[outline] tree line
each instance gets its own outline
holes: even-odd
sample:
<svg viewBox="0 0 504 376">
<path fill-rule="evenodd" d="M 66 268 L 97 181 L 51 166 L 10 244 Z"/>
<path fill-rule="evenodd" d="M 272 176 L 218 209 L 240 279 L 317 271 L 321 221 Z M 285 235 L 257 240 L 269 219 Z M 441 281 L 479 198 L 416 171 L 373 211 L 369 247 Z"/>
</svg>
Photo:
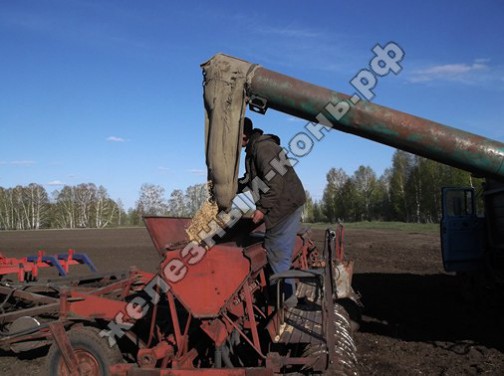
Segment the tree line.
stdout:
<svg viewBox="0 0 504 376">
<path fill-rule="evenodd" d="M 468 172 L 402 151 L 398 150 L 393 155 L 391 167 L 378 177 L 370 166 L 360 166 L 350 177 L 341 168 L 331 168 L 325 177 L 327 181 L 321 201 L 314 200 L 309 197 L 305 210 L 305 221 L 310 222 L 334 222 L 340 219 L 348 222 L 377 220 L 382 221 L 396 221 L 426 223 L 439 222 L 442 210 L 441 197 L 441 188 L 446 186 L 481 187 L 481 180 L 475 178 Z"/>
<path fill-rule="evenodd" d="M 91 183 L 85 183 L 74 186 L 65 186 L 60 190 L 55 190 L 50 196 L 45 188 L 38 184 L 32 183 L 27 186 L 17 186 L 13 188 L 6 188 L 0 187 L 0 230 L 19 230 L 55 228 L 102 228 L 119 224 L 124 213 L 121 202 L 112 200 L 103 186 L 98 187 Z"/>
<path fill-rule="evenodd" d="M 208 199 L 209 195 L 206 182 L 205 184 L 198 184 L 190 186 L 184 191 L 180 189 L 173 190 L 168 198 L 166 199 L 165 190 L 162 186 L 150 184 L 143 184 L 140 189 L 139 199 L 136 201 L 135 208 L 129 210 L 128 217 L 131 225 L 137 225 L 141 223 L 143 216 L 155 215 L 164 215 L 176 217 L 192 217 L 203 203 Z"/>
<path fill-rule="evenodd" d="M 30 230 L 63 228 L 67 229 L 84 228 L 100 228 L 133 225 L 141 224 L 143 215 L 165 215 L 183 217 L 191 217 L 208 196 L 206 184 L 200 184 L 188 187 L 185 192 L 179 189 L 173 191 L 169 198 L 165 198 L 165 189 L 159 185 L 145 184 L 141 186 L 139 196 L 134 208 L 125 211 L 121 200 L 113 200 L 109 195 L 105 187 L 96 185 L 92 183 L 84 183 L 73 186 L 66 186 L 49 194 L 42 185 L 32 183 L 26 186 L 17 186 L 13 188 L 6 188 L 0 187 L 0 230 Z"/>
<path fill-rule="evenodd" d="M 420 222 L 438 222 L 441 215 L 441 187 L 446 186 L 481 186 L 481 182 L 469 173 L 458 169 L 398 150 L 393 156 L 392 165 L 379 178 L 370 166 L 361 166 L 350 176 L 340 168 L 331 168 L 326 175 L 326 185 L 321 200 L 313 200 L 308 192 L 303 218 L 304 222 L 335 222 L 339 219 L 347 222 L 376 220 L 387 221 Z M 17 186 L 13 188 L 0 188 L 0 230 L 17 230 L 59 228 L 99 228 L 141 224 L 143 215 L 164 215 L 180 217 L 192 217 L 204 201 L 208 199 L 207 184 L 192 185 L 184 190 L 176 189 L 167 198 L 163 186 L 148 184 L 142 184 L 134 207 L 125 211 L 121 200 L 116 201 L 110 198 L 106 188 L 90 183 L 84 183 L 73 186 L 66 186 L 49 194 L 42 185 L 33 183 L 26 186 Z"/>
</svg>

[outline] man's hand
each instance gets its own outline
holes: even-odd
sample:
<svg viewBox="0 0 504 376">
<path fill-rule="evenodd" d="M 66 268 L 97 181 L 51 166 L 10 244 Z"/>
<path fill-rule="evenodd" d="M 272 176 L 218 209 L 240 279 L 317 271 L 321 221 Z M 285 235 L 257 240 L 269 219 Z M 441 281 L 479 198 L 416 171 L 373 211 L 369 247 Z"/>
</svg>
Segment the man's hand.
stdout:
<svg viewBox="0 0 504 376">
<path fill-rule="evenodd" d="M 252 218 L 253 223 L 258 223 L 262 221 L 264 217 L 264 213 L 259 210 L 255 210 L 253 215 Z"/>
</svg>

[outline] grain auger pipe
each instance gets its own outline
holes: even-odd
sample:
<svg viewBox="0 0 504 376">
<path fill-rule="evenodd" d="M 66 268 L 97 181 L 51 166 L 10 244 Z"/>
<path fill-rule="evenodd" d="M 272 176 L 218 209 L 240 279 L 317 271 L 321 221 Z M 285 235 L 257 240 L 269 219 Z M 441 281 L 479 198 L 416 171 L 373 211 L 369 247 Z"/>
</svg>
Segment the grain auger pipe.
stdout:
<svg viewBox="0 0 504 376">
<path fill-rule="evenodd" d="M 209 179 L 213 181 L 215 199 L 220 207 L 228 209 L 235 194 L 241 144 L 241 125 L 247 102 L 253 111 L 263 113 L 269 108 L 304 119 L 310 122 L 323 124 L 337 130 L 353 134 L 455 167 L 472 172 L 474 175 L 504 181 L 504 144 L 500 142 L 435 122 L 361 100 L 353 104 L 350 96 L 302 81 L 236 58 L 221 54 L 218 54 L 202 65 L 204 77 L 204 94 L 206 114 L 206 153 Z"/>
</svg>

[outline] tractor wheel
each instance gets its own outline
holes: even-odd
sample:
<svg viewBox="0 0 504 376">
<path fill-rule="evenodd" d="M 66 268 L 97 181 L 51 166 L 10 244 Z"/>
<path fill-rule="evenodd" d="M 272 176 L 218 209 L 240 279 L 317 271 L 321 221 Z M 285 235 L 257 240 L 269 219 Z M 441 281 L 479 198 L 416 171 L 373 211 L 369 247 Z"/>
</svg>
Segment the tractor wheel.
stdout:
<svg viewBox="0 0 504 376">
<path fill-rule="evenodd" d="M 78 360 L 80 369 L 80 375 L 93 376 L 105 376 L 109 375 L 109 366 L 122 362 L 122 356 L 117 344 L 111 347 L 105 338 L 100 337 L 98 329 L 91 327 L 80 327 L 80 328 L 69 330 L 68 335 L 71 345 Z M 54 342 L 47 355 L 46 368 L 48 376 L 69 376 L 70 372 L 65 363 L 59 348 Z"/>
</svg>

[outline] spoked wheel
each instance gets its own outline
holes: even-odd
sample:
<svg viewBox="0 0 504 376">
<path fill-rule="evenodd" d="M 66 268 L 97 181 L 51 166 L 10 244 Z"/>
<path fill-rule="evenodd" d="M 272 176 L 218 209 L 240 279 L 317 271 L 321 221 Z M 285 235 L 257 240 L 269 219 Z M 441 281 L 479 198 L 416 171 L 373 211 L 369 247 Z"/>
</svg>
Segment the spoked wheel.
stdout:
<svg viewBox="0 0 504 376">
<path fill-rule="evenodd" d="M 345 308 L 339 304 L 334 304 L 334 340 L 335 344 L 334 353 L 330 355 L 330 361 L 332 362 L 324 375 L 331 376 L 359 376 L 359 365 L 357 357 L 357 349 L 352 334 L 352 323 L 349 315 Z"/>
<path fill-rule="evenodd" d="M 122 355 L 117 345 L 110 346 L 106 339 L 99 336 L 99 330 L 91 327 L 83 327 L 81 328 L 73 329 L 69 331 L 68 336 L 72 347 L 79 364 L 79 375 L 84 376 L 105 376 L 109 375 L 109 366 L 122 362 Z M 70 376 L 70 372 L 65 363 L 62 355 L 56 342 L 51 347 L 47 356 L 47 371 L 49 376 Z"/>
</svg>

